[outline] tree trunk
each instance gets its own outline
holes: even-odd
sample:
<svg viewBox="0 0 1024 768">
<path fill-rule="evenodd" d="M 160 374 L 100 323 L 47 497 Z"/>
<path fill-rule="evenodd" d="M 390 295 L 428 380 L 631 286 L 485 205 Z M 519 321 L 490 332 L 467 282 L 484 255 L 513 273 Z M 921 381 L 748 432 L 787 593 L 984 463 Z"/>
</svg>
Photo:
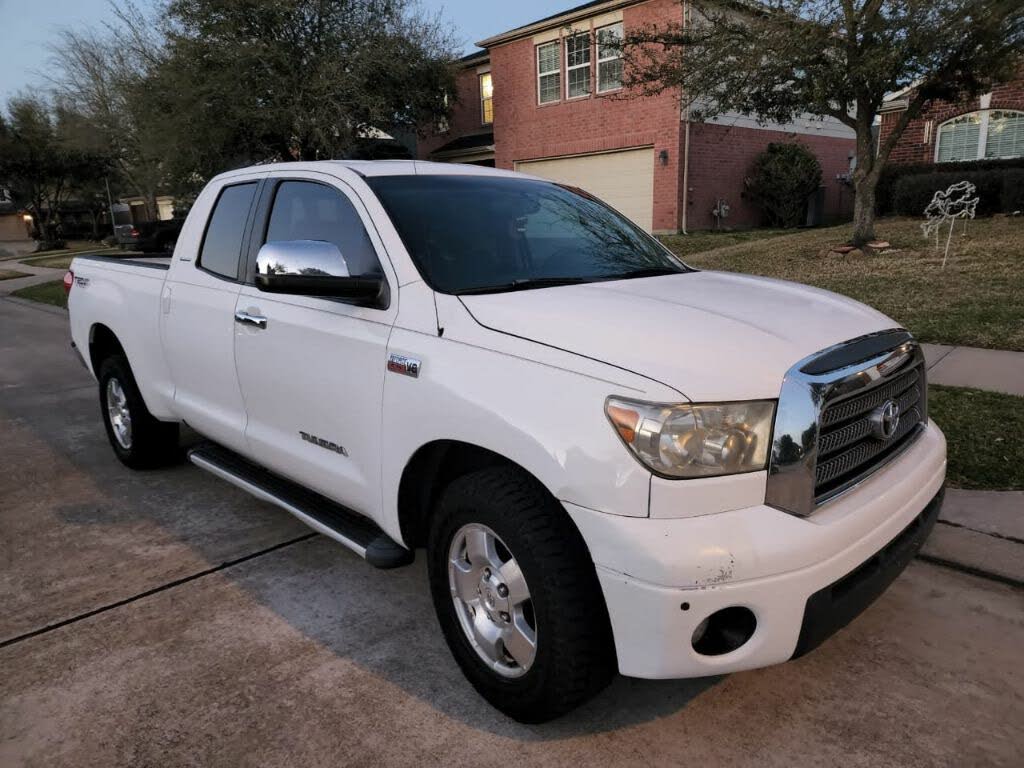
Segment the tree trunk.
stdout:
<svg viewBox="0 0 1024 768">
<path fill-rule="evenodd" d="M 862 178 L 856 178 L 854 183 L 855 195 L 852 244 L 859 247 L 876 239 L 874 228 L 876 213 L 876 194 L 877 178 L 872 174 Z"/>
</svg>

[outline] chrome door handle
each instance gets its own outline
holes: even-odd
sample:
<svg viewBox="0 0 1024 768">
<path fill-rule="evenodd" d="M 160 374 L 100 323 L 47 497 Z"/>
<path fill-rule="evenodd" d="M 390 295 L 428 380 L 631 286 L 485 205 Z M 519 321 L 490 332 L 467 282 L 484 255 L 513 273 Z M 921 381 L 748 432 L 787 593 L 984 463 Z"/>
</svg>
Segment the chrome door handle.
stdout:
<svg viewBox="0 0 1024 768">
<path fill-rule="evenodd" d="M 241 311 L 235 312 L 235 323 L 250 325 L 260 329 L 265 329 L 267 326 L 267 318 L 262 316 L 254 315 Z"/>
</svg>

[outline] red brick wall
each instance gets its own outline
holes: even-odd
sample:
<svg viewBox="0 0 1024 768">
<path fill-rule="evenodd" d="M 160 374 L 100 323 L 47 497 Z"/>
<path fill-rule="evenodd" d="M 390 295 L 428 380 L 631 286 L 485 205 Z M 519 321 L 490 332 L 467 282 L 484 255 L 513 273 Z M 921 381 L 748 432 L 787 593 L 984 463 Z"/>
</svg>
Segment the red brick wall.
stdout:
<svg viewBox="0 0 1024 768">
<path fill-rule="evenodd" d="M 665 149 L 668 163 L 655 162 L 653 227 L 657 230 L 677 230 L 679 226 L 679 198 L 681 173 L 680 140 L 681 126 L 678 100 L 674 94 L 628 100 L 609 95 L 597 95 L 594 87 L 591 97 L 565 101 L 564 96 L 565 82 L 564 63 L 561 85 L 564 100 L 540 106 L 537 99 L 536 56 L 532 37 L 497 46 L 490 50 L 494 77 L 496 164 L 499 168 L 512 169 L 517 161 L 645 146 L 652 146 L 655 158 Z M 652 22 L 681 19 L 681 6 L 677 0 L 654 0 L 648 3 L 623 9 L 624 29 Z M 592 65 L 592 75 L 596 73 L 596 60 Z"/>
<path fill-rule="evenodd" d="M 714 227 L 715 221 L 711 212 L 718 198 L 724 198 L 730 206 L 730 213 L 723 225 L 730 228 L 755 226 L 761 224 L 761 214 L 758 208 L 743 196 L 744 182 L 756 157 L 771 142 L 802 143 L 817 155 L 822 167 L 823 184 L 825 188 L 825 214 L 828 219 L 847 215 L 852 211 L 853 189 L 836 180 L 836 175 L 849 172 L 849 157 L 855 147 L 854 139 L 847 139 L 736 127 L 708 123 L 700 124 L 695 123 L 691 125 L 688 183 L 688 229 L 706 229 Z"/>
<path fill-rule="evenodd" d="M 927 103 L 919 116 L 910 122 L 890 155 L 889 163 L 934 163 L 936 133 L 939 125 L 951 118 L 980 109 L 980 97 L 956 103 L 937 101 Z M 989 108 L 1024 110 L 1024 75 L 1022 77 L 994 88 Z M 882 114 L 879 141 L 885 143 L 902 112 L 896 111 Z M 930 135 L 925 142 L 925 126 L 928 121 L 932 121 Z"/>
<path fill-rule="evenodd" d="M 446 143 L 464 135 L 489 131 L 492 127 L 482 123 L 479 76 L 476 69 L 484 63 L 480 62 L 459 71 L 456 77 L 457 97 L 453 105 L 453 113 L 448 125 L 448 130 L 440 133 L 430 127 L 425 130 L 425 135 L 418 138 L 417 145 L 417 159 L 428 159 L 430 153 Z M 494 98 L 498 101 L 497 92 Z"/>
</svg>

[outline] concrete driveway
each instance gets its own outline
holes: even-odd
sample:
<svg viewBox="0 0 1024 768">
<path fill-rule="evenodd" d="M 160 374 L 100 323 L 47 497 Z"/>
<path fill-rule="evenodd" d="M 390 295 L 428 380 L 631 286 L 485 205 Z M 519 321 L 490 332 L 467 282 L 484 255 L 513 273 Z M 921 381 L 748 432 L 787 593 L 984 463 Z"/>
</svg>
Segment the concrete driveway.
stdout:
<svg viewBox="0 0 1024 768">
<path fill-rule="evenodd" d="M 652 682 L 621 678 L 583 709 L 547 726 L 521 726 L 493 711 L 464 681 L 443 644 L 428 598 L 422 555 L 412 567 L 382 573 L 270 507 L 189 466 L 134 474 L 117 463 L 104 439 L 93 383 L 69 350 L 66 315 L 0 298 L 0 765 L 137 766 L 219 765 L 597 766 L 838 765 L 848 766 L 1021 765 L 1024 761 L 1024 593 L 1008 586 L 918 561 L 862 617 L 806 658 L 774 668 L 712 679 Z"/>
</svg>

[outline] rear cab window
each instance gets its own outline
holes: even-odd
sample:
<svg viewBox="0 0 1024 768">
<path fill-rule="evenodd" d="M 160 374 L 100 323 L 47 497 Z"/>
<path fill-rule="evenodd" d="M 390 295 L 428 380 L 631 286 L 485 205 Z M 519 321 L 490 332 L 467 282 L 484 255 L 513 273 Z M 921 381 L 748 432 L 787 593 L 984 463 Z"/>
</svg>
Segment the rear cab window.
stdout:
<svg viewBox="0 0 1024 768">
<path fill-rule="evenodd" d="M 239 269 L 243 241 L 248 221 L 249 213 L 258 186 L 258 182 L 247 182 L 227 186 L 223 188 L 212 210 L 200 250 L 197 266 L 204 270 L 217 276 L 235 281 L 239 280 Z"/>
</svg>

